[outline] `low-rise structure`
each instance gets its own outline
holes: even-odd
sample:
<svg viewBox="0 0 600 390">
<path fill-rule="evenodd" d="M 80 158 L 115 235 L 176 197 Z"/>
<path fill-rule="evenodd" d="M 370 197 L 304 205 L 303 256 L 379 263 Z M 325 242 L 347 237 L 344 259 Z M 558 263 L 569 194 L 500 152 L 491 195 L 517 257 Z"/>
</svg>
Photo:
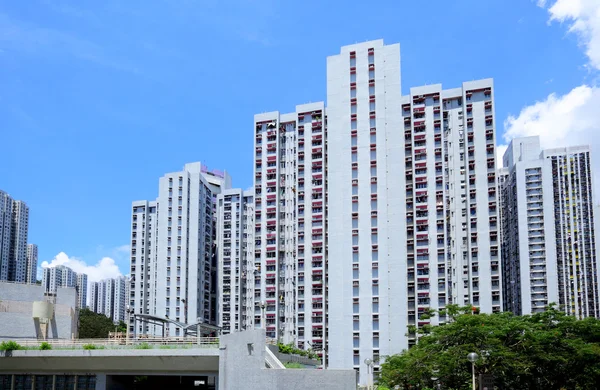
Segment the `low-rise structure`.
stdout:
<svg viewBox="0 0 600 390">
<path fill-rule="evenodd" d="M 16 340 L 28 338 L 49 339 L 69 339 L 77 337 L 78 316 L 77 305 L 77 295 L 74 288 L 57 288 L 55 292 L 47 293 L 42 286 L 5 282 L 0 282 L 0 340 Z"/>
</svg>

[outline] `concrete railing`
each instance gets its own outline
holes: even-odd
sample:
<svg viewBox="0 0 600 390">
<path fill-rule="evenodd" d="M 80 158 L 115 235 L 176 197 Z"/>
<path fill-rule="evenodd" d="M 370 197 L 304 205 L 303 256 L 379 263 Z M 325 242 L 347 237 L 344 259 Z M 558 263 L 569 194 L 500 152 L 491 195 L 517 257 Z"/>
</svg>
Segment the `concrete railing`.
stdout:
<svg viewBox="0 0 600 390">
<path fill-rule="evenodd" d="M 276 369 L 284 369 L 286 368 L 283 364 L 275 355 L 270 349 L 268 346 L 265 346 L 265 362 L 269 368 Z"/>
<path fill-rule="evenodd" d="M 179 348 L 219 348 L 219 337 L 164 337 L 166 338 L 158 337 L 138 337 L 127 339 L 104 339 L 100 338 L 94 339 L 49 339 L 45 340 L 35 339 L 20 339 L 14 340 L 20 345 L 27 348 L 35 348 L 40 346 L 44 342 L 48 343 L 53 349 L 83 349 L 87 345 L 93 345 L 97 348 L 102 349 L 119 349 L 130 348 L 135 349 L 170 348 L 176 349 Z"/>
</svg>

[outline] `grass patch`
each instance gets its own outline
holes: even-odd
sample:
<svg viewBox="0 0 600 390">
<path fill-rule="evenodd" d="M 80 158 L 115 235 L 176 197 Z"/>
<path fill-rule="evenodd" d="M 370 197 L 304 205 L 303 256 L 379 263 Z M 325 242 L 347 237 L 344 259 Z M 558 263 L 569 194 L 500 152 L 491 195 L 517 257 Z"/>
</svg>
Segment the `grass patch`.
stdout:
<svg viewBox="0 0 600 390">
<path fill-rule="evenodd" d="M 301 364 L 296 362 L 287 362 L 283 365 L 288 369 L 301 369 L 305 367 Z"/>
<path fill-rule="evenodd" d="M 145 342 L 142 343 L 135 346 L 135 349 L 151 349 L 152 347 L 151 345 Z"/>
</svg>

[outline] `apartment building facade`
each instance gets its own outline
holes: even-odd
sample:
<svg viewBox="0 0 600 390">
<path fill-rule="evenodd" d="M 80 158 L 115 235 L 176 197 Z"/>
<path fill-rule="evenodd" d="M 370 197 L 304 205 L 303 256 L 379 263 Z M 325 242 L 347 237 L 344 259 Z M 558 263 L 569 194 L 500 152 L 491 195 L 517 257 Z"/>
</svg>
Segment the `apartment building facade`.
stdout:
<svg viewBox="0 0 600 390">
<path fill-rule="evenodd" d="M 155 202 L 139 201 L 132 204 L 131 271 L 132 277 L 129 302 L 136 314 L 145 314 L 172 319 L 185 324 L 207 323 L 215 324 L 217 320 L 216 311 L 216 266 L 214 241 L 216 236 L 214 212 L 217 194 L 231 186 L 231 179 L 226 172 L 210 171 L 202 163 L 187 163 L 182 171 L 167 174 L 159 179 L 159 195 Z M 136 320 L 131 316 L 130 329 L 136 333 L 162 335 L 163 328 L 139 320 L 137 330 L 134 326 Z M 181 328 L 171 324 L 165 328 L 166 334 L 172 336 L 183 335 Z"/>
<path fill-rule="evenodd" d="M 400 45 L 385 46 L 381 40 L 342 47 L 339 55 L 327 57 L 328 183 L 328 253 L 329 323 L 328 355 L 330 368 L 353 368 L 359 372 L 359 383 L 368 383 L 369 367 L 364 363 L 366 359 L 372 359 L 378 368 L 378 357 L 400 351 L 406 346 L 405 335 L 407 331 L 406 274 L 404 243 L 401 236 L 393 236 L 403 231 L 402 210 L 405 205 L 403 168 L 404 154 L 402 135 L 400 68 Z"/>
<path fill-rule="evenodd" d="M 26 263 L 26 283 L 33 284 L 37 283 L 37 275 L 38 253 L 38 246 L 35 244 L 27 244 Z"/>
<path fill-rule="evenodd" d="M 471 304 L 483 312 L 500 312 L 502 300 L 498 202 L 495 151 L 495 123 L 492 79 L 466 82 L 459 88 L 444 90 L 440 84 L 409 89 L 410 95 L 401 96 L 400 45 L 386 45 L 380 40 L 342 47 L 340 54 L 327 58 L 327 105 L 298 106 L 293 114 L 266 113 L 255 115 L 255 200 L 254 327 L 266 327 L 267 336 L 322 352 L 331 368 L 353 368 L 360 372 L 359 383 L 367 383 L 370 370 L 364 359 L 373 359 L 376 372 L 384 356 L 397 353 L 417 343 L 417 328 L 446 321 L 443 316 L 426 317 L 429 310 L 444 309 L 447 304 Z M 297 250 L 290 255 L 286 246 L 291 241 Z M 295 202 L 295 213 L 288 213 L 289 202 Z"/>
<path fill-rule="evenodd" d="M 598 294 L 598 280 L 597 243 L 595 237 L 597 223 L 595 213 L 590 150 L 588 146 L 581 146 L 541 150 L 539 137 L 514 138 L 505 154 L 500 174 L 504 179 L 501 185 L 503 217 L 502 224 L 503 244 L 502 256 L 505 294 L 504 309 L 520 315 L 541 312 L 551 303 L 556 303 L 568 314 L 580 318 L 600 316 Z"/>
<path fill-rule="evenodd" d="M 216 242 L 218 265 L 217 273 L 218 277 L 218 320 L 217 324 L 222 330 L 222 335 L 254 328 L 254 194 L 254 190 L 228 189 L 217 195 L 217 226 L 217 238 Z"/>
<path fill-rule="evenodd" d="M 11 281 L 19 283 L 27 283 L 27 245 L 29 214 L 29 208 L 25 202 L 13 199 L 10 195 L 5 192 L 0 190 L 0 281 Z"/>
<path fill-rule="evenodd" d="M 324 102 L 296 105 L 296 112 L 287 114 L 273 112 L 255 115 L 255 175 L 254 180 L 255 202 L 254 283 L 254 327 L 265 327 L 268 336 L 285 343 L 295 343 L 301 348 L 310 348 L 323 355 L 325 350 L 327 274 L 326 247 L 326 123 Z"/>
<path fill-rule="evenodd" d="M 121 276 L 116 278 L 112 278 L 90 283 L 90 310 L 108 317 L 112 319 L 115 324 L 126 320 L 126 304 L 128 300 L 126 293 L 128 282 L 126 277 Z"/>
<path fill-rule="evenodd" d="M 88 285 L 87 274 L 83 273 L 77 273 L 70 268 L 63 265 L 58 265 L 51 267 L 47 267 L 42 270 L 42 285 L 46 293 L 56 294 L 58 287 L 65 287 L 76 289 L 77 305 L 78 308 L 87 308 L 87 291 Z"/>
<path fill-rule="evenodd" d="M 329 266 L 332 271 L 329 275 L 329 323 L 337 330 L 329 336 L 330 364 L 332 368 L 355 367 L 360 373 L 360 383 L 366 383 L 369 368 L 364 364 L 365 359 L 373 359 L 376 372 L 382 356 L 397 353 L 417 342 L 417 328 L 446 321 L 443 316 L 426 317 L 427 311 L 443 309 L 448 303 L 472 304 L 484 312 L 501 311 L 500 253 L 498 232 L 495 157 L 495 130 L 493 110 L 493 81 L 485 80 L 463 83 L 461 88 L 445 90 L 439 84 L 410 89 L 410 96 L 400 96 L 400 53 L 398 45 L 385 46 L 381 40 L 343 47 L 339 55 L 328 57 L 328 69 L 329 199 L 337 199 L 329 204 Z"/>
</svg>

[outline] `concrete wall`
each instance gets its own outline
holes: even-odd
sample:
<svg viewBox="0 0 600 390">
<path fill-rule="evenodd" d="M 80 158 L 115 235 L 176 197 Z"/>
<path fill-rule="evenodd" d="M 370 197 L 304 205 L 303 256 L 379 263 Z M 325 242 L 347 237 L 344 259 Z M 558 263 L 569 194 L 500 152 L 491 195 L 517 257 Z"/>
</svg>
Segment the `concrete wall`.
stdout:
<svg viewBox="0 0 600 390">
<path fill-rule="evenodd" d="M 290 390 L 313 389 L 318 388 L 347 390 L 356 388 L 356 375 L 353 369 L 345 370 L 286 369 L 266 369 L 265 364 L 265 331 L 261 329 L 230 334 L 221 337 L 219 367 L 219 390 L 242 389 L 250 390 L 257 389 L 285 389 Z"/>
<path fill-rule="evenodd" d="M 33 301 L 44 301 L 44 291 L 42 286 L 11 283 L 0 283 L 0 340 L 4 339 L 37 338 L 40 329 L 32 317 L 32 311 Z M 76 309 L 76 292 L 74 288 L 58 288 L 54 316 L 48 327 L 48 338 L 70 339 L 77 336 L 78 315 Z"/>
<path fill-rule="evenodd" d="M 277 345 L 267 345 L 267 346 L 275 356 L 279 359 L 281 363 L 285 364 L 286 363 L 297 363 L 301 364 L 307 368 L 315 368 L 321 365 L 319 360 L 309 358 L 305 356 L 296 355 L 290 354 L 280 353 Z"/>
</svg>

